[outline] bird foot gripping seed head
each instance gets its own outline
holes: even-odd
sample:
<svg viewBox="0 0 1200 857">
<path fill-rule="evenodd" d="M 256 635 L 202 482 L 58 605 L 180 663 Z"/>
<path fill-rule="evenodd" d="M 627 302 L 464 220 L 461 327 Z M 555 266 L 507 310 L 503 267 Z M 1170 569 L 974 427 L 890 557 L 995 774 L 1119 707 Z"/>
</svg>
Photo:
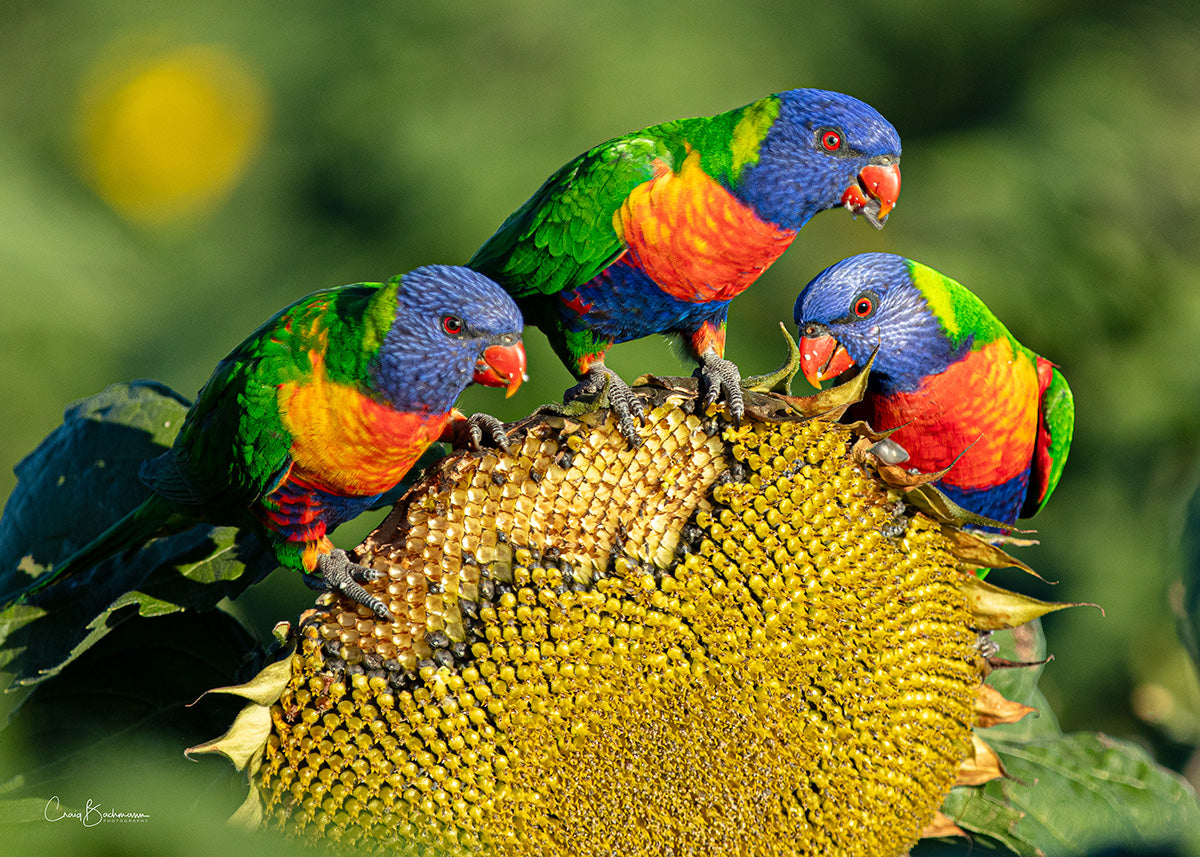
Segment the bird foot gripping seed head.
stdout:
<svg viewBox="0 0 1200 857">
<path fill-rule="evenodd" d="M 368 593 L 363 584 L 379 580 L 383 576 L 377 569 L 353 563 L 344 550 L 335 549 L 318 557 L 317 567 L 320 577 L 315 579 L 316 587 L 340 593 L 355 603 L 362 605 L 372 612 L 382 621 L 388 622 L 394 620 L 392 614 L 381 599 Z M 314 578 L 305 576 L 306 582 Z"/>
<path fill-rule="evenodd" d="M 579 383 L 565 392 L 562 408 L 558 410 L 565 415 L 581 415 L 607 408 L 611 411 L 622 434 L 633 449 L 641 446 L 642 440 L 637 425 L 645 420 L 645 411 L 640 399 L 620 377 L 598 360 L 591 365 Z"/>
</svg>

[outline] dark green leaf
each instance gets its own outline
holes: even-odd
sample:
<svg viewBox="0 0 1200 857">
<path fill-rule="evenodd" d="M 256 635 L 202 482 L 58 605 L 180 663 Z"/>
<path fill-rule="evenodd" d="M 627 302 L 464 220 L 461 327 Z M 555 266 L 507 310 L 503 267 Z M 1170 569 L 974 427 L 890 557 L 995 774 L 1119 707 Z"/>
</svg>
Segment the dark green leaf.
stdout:
<svg viewBox="0 0 1200 857">
<path fill-rule="evenodd" d="M 0 523 L 0 588 L 5 594 L 23 588 L 29 581 L 26 575 L 42 571 L 79 548 L 146 497 L 146 490 L 136 477 L 142 461 L 158 455 L 171 445 L 188 406 L 187 401 L 163 385 L 147 381 L 111 385 L 102 392 L 66 408 L 63 422 L 14 468 L 19 482 L 7 501 Z"/>
<path fill-rule="evenodd" d="M 137 618 L 124 623 L 86 649 L 54 679 L 32 688 L 11 718 L 5 732 L 6 739 L 19 738 L 25 751 L 23 759 L 5 761 L 19 766 L 23 781 L 14 798 L 43 793 L 52 779 L 113 752 L 137 746 L 174 748 L 167 754 L 183 765 L 182 748 L 220 732 L 238 710 L 237 702 L 215 699 L 189 705 L 210 688 L 236 681 L 249 653 L 257 650 L 252 638 L 234 618 L 221 610 L 182 612 L 156 618 Z M 0 778 L 16 772 L 3 771 Z"/>
<path fill-rule="evenodd" d="M 233 597 L 271 571 L 276 565 L 273 558 L 263 550 L 252 534 L 229 527 L 200 528 L 155 542 L 132 557 L 119 572 L 92 582 L 90 578 L 71 579 L 64 587 L 53 587 L 38 599 L 41 605 L 15 604 L 0 612 L 0 670 L 11 673 L 19 684 L 35 683 L 54 675 L 118 624 L 135 616 L 154 617 L 186 609 L 207 611 L 226 597 Z M 178 565 L 162 563 L 140 574 L 134 570 L 164 554 L 169 547 Z M 97 566 L 97 575 L 116 564 L 110 561 Z M 193 549 L 181 558 L 176 552 L 186 545 Z"/>
<path fill-rule="evenodd" d="M 162 385 L 144 381 L 116 385 L 67 409 L 63 424 L 16 467 L 19 481 L 0 519 L 0 587 L 8 599 L 31 583 L 32 576 L 68 556 L 140 502 L 147 492 L 136 476 L 140 463 L 168 448 L 186 411 L 186 401 Z M 207 611 L 223 598 L 235 596 L 277 567 L 273 557 L 252 534 L 230 527 L 201 526 L 153 541 L 141 550 L 100 563 L 94 569 L 45 589 L 28 604 L 13 604 L 0 613 L 0 668 L 28 684 L 53 675 L 115 626 L 134 615 L 153 616 L 188 608 Z"/>
<path fill-rule="evenodd" d="M 1140 747 L 1099 734 L 1080 733 L 1048 737 L 1024 743 L 988 740 L 1001 758 L 1009 777 L 978 788 L 954 788 L 941 810 L 966 831 L 993 841 L 1021 855 L 1082 855 L 1106 848 L 1175 846 L 1187 853 L 1200 853 L 1200 808 L 1194 791 L 1181 777 L 1154 763 Z"/>
</svg>

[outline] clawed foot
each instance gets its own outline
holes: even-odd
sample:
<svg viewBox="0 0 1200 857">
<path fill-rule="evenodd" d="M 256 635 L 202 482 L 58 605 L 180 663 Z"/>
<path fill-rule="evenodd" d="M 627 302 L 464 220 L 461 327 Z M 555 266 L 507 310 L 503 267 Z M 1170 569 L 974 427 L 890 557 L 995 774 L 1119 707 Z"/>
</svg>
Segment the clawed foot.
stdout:
<svg viewBox="0 0 1200 857">
<path fill-rule="evenodd" d="M 734 422 L 739 424 L 744 414 L 744 405 L 740 372 L 733 362 L 718 356 L 714 349 L 710 348 L 701 356 L 701 365 L 693 373 L 699 380 L 702 405 L 706 408 L 719 400 L 723 400 Z"/>
<path fill-rule="evenodd" d="M 579 383 L 565 392 L 564 403 L 589 402 L 588 410 L 594 410 L 607 406 L 614 414 L 620 431 L 632 448 L 640 447 L 643 442 L 637 427 L 645 415 L 644 408 L 639 398 L 627 384 L 613 371 L 602 365 L 593 365 Z M 584 412 L 576 408 L 570 408 L 576 413 Z"/>
<path fill-rule="evenodd" d="M 466 429 L 471 446 L 477 450 L 482 449 L 486 445 L 492 445 L 506 452 L 510 450 L 510 444 L 502 422 L 493 416 L 485 413 L 476 413 L 467 418 L 467 425 Z M 485 439 L 489 442 L 485 445 Z"/>
<path fill-rule="evenodd" d="M 898 500 L 887 510 L 891 512 L 891 518 L 879 528 L 883 535 L 890 538 L 899 538 L 907 531 L 909 512 L 908 508 L 902 500 Z"/>
<path fill-rule="evenodd" d="M 335 549 L 329 553 L 318 556 L 317 571 L 321 576 L 318 580 L 305 575 L 305 581 L 313 588 L 339 592 L 355 602 L 369 608 L 383 621 L 394 621 L 393 616 L 383 601 L 367 592 L 360 583 L 376 581 L 384 575 L 378 570 L 353 563 L 343 549 Z"/>
</svg>

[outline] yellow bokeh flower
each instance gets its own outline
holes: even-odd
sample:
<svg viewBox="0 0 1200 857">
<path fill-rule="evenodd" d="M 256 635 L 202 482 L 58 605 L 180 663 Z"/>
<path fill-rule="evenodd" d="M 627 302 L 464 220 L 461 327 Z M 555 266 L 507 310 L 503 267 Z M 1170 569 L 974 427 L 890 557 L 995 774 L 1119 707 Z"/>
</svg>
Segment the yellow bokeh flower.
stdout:
<svg viewBox="0 0 1200 857">
<path fill-rule="evenodd" d="M 209 212 L 226 198 L 243 174 L 262 137 L 268 111 L 265 89 L 256 73 L 227 49 L 211 45 L 188 45 L 152 57 L 128 56 L 99 64 L 84 85 L 77 116 L 81 166 L 87 180 L 108 205 L 131 221 L 154 226 Z"/>
</svg>

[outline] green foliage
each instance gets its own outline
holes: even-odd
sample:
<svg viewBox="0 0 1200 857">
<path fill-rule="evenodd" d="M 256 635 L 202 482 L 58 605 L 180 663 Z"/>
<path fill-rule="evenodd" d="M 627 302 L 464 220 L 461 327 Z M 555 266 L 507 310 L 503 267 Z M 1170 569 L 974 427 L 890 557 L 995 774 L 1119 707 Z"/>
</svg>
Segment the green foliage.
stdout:
<svg viewBox="0 0 1200 857">
<path fill-rule="evenodd" d="M 54 678 L 25 691 L 5 727 L 0 762 L 0 821 L 10 848 L 17 842 L 41 843 L 34 853 L 48 853 L 65 842 L 76 843 L 57 853 L 90 853 L 111 836 L 130 844 L 150 832 L 131 824 L 104 824 L 94 815 L 90 825 L 68 818 L 49 824 L 65 812 L 84 812 L 93 802 L 102 810 L 146 812 L 159 823 L 157 833 L 173 839 L 184 825 L 210 844 L 222 838 L 222 820 L 232 812 L 244 790 L 244 779 L 229 769 L 189 763 L 180 749 L 220 731 L 236 713 L 236 704 L 206 699 L 193 704 L 208 688 L 235 680 L 257 664 L 247 658 L 258 649 L 241 624 L 222 610 L 176 612 L 163 617 L 130 617 L 82 652 Z M 80 831 L 94 836 L 85 845 Z"/>
<path fill-rule="evenodd" d="M 234 705 L 209 702 L 192 706 L 208 689 L 237 680 L 245 669 L 253 669 L 261 650 L 241 622 L 224 609 L 224 602 L 275 567 L 274 559 L 248 535 L 231 528 L 201 527 L 153 542 L 147 548 L 45 589 L 29 603 L 17 603 L 0 612 L 0 671 L 16 682 L 0 748 L 0 825 L 16 825 L 8 841 L 25 840 L 36 850 L 77 840 L 79 830 L 102 823 L 86 813 L 93 797 L 63 793 L 63 782 L 79 786 L 89 775 L 106 790 L 99 809 L 149 811 L 149 793 L 135 791 L 128 799 L 137 806 L 114 806 L 113 766 L 145 765 L 155 778 L 169 774 L 188 805 L 206 804 L 212 825 L 235 807 L 240 778 L 211 768 L 200 777 L 179 751 L 221 730 L 237 709 Z M 6 593 L 28 584 L 30 572 L 42 572 L 139 501 L 144 492 L 136 477 L 138 463 L 170 445 L 188 403 L 160 384 L 118 384 L 67 409 L 63 423 L 17 468 L 20 480 L 0 520 L 0 569 Z M 92 824 L 68 817 L 51 829 L 49 822 L 67 812 L 81 812 Z"/>
<path fill-rule="evenodd" d="M 0 519 L 0 583 L 7 599 L 31 583 L 30 578 L 65 558 L 139 503 L 147 493 L 137 478 L 138 464 L 169 447 L 188 404 L 164 386 L 146 382 L 110 385 L 105 391 L 68 408 L 62 425 L 17 467 L 19 481 Z M 272 555 L 249 533 L 230 527 L 201 526 L 153 542 L 143 550 L 112 558 L 75 577 L 54 584 L 25 603 L 17 602 L 0 613 L 0 668 L 22 684 L 39 682 L 57 673 L 119 624 L 135 616 L 156 617 L 183 610 L 210 611 L 224 598 L 233 597 L 277 566 Z"/>
<path fill-rule="evenodd" d="M 233 16 L 223 3 L 15 2 L 0 10 L 0 401 L 0 495 L 30 490 L 38 475 L 7 473 L 58 424 L 63 405 L 121 378 L 156 376 L 183 390 L 196 390 L 223 355 L 276 309 L 320 287 L 388 277 L 428 262 L 463 262 L 557 166 L 603 140 L 658 121 L 720 112 L 789 86 L 819 86 L 849 92 L 878 108 L 902 134 L 904 190 L 882 233 L 834 211 L 815 218 L 784 257 L 731 307 L 728 354 L 748 376 L 777 364 L 776 321 L 790 321 L 794 295 L 819 269 L 856 251 L 901 252 L 970 285 L 1020 340 L 1060 365 L 1076 397 L 1077 421 L 1069 465 L 1047 509 L 1034 520 L 1042 544 L 1019 555 L 1059 586 L 1027 585 L 1038 598 L 1099 602 L 1108 611 L 1069 610 L 1045 620 L 1055 660 L 1042 671 L 1041 686 L 1068 733 L 1097 729 L 1153 748 L 1158 759 L 1183 770 L 1200 735 L 1196 679 L 1175 639 L 1167 593 L 1177 574 L 1178 523 L 1200 459 L 1200 361 L 1191 358 L 1200 324 L 1200 247 L 1197 242 L 1200 129 L 1200 6 L 1192 2 L 883 3 L 799 4 L 768 0 L 674 4 L 610 0 L 584 4 L 515 0 L 476 5 L 467 16 L 455 3 L 325 4 L 303 0 L 287 15 L 261 0 L 240 4 Z M 155 229 L 128 223 L 89 190 L 79 158 L 77 108 L 85 83 L 133 49 L 152 51 L 190 43 L 222 44 L 250 63 L 271 100 L 271 125 L 264 144 L 224 206 L 205 216 Z M 22 675 L 62 666 L 77 646 L 120 623 L 162 622 L 195 591 L 178 574 L 160 578 L 121 610 L 93 604 L 58 642 L 68 624 L 20 612 L 1 617 L 0 632 L 31 651 Z M 102 852 L 209 853 L 199 827 L 165 803 L 149 828 L 108 827 L 105 835 L 33 829 L 11 845 L 29 854 Z M 462 407 L 516 419 L 561 393 L 571 380 L 540 335 L 529 333 L 530 382 L 505 403 L 491 391 L 467 391 Z M 661 343 L 651 339 L 613 348 L 608 363 L 623 376 L 676 373 L 679 365 Z M 45 567 L 76 524 L 100 530 L 102 520 L 40 518 L 29 573 Z M 1058 755 L 1094 766 L 1100 746 L 1057 745 L 1045 714 L 1032 723 Z M 255 591 L 251 625 L 267 628 L 285 613 L 279 596 Z M 0 526 L 0 590 L 11 580 L 13 542 Z M 1170 702 L 1170 717 L 1133 704 L 1147 689 Z M 251 846 L 204 828 L 214 847 L 246 852 Z M 1194 570 L 1187 579 L 1193 636 L 1197 602 Z M 130 436 L 152 455 L 163 435 Z M 264 587 L 302 585 L 275 575 Z M 104 520 L 129 506 L 113 498 Z M 21 744 L 6 732 L 0 751 Z M 189 793 L 163 788 L 178 804 Z M 148 793 L 163 782 L 147 774 Z"/>
<path fill-rule="evenodd" d="M 1017 743 L 999 742 L 994 743 L 1009 777 L 977 789 L 954 789 L 942 809 L 963 829 L 996 842 L 1022 857 L 1086 854 L 1124 844 L 1146 849 L 1171 845 L 1186 854 L 1200 853 L 1200 809 L 1194 791 L 1182 778 L 1155 764 L 1142 747 L 1099 734 L 1075 733 Z"/>
<path fill-rule="evenodd" d="M 994 638 L 999 647 L 996 656 L 1017 666 L 998 669 L 989 676 L 987 683 L 996 689 L 1007 699 L 1022 703 L 1037 710 L 1016 723 L 993 726 L 983 733 L 987 740 L 997 739 L 1012 742 L 1033 740 L 1060 735 L 1061 729 L 1050 705 L 1039 688 L 1039 682 L 1049 658 L 1041 620 L 1036 620 L 1013 630 L 995 634 Z"/>
<path fill-rule="evenodd" d="M 1141 746 L 1095 733 L 1063 734 L 1038 684 L 1046 659 L 1046 644 L 1038 621 L 995 635 L 999 658 L 1018 665 L 994 671 L 987 681 L 1006 697 L 1038 709 L 1015 723 L 982 729 L 979 734 L 997 752 L 1007 777 L 981 786 L 953 788 L 941 811 L 980 844 L 990 844 L 1027 857 L 1096 854 L 1111 848 L 1128 847 L 1139 853 L 1160 847 L 1179 854 L 1200 854 L 1200 807 L 1194 790 L 1183 778 L 1155 763 Z M 916 853 L 931 856 L 942 851 L 922 848 Z"/>
<path fill-rule="evenodd" d="M 19 483 L 7 500 L 0 523 L 0 579 L 4 586 L 0 593 L 7 596 L 21 590 L 34 577 L 92 539 L 108 525 L 142 501 L 147 493 L 136 478 L 139 464 L 170 447 L 189 403 L 164 386 L 151 381 L 114 385 L 66 409 L 62 424 L 14 467 Z"/>
<path fill-rule="evenodd" d="M 167 732 L 184 737 L 220 727 L 220 717 L 229 716 L 230 706 L 209 704 L 188 707 L 211 687 L 236 677 L 258 647 L 237 621 L 223 611 L 187 612 L 164 617 L 140 617 L 123 623 L 64 667 L 55 680 L 41 683 L 24 697 L 6 726 L 38 749 L 32 765 L 22 770 L 22 776 L 29 786 L 62 776 L 64 770 L 113 747 L 136 746 L 154 734 Z"/>
<path fill-rule="evenodd" d="M 1196 490 L 1190 499 L 1185 510 L 1182 544 L 1182 576 L 1181 597 L 1176 614 L 1180 637 L 1194 664 L 1200 669 L 1200 490 Z"/>
</svg>

